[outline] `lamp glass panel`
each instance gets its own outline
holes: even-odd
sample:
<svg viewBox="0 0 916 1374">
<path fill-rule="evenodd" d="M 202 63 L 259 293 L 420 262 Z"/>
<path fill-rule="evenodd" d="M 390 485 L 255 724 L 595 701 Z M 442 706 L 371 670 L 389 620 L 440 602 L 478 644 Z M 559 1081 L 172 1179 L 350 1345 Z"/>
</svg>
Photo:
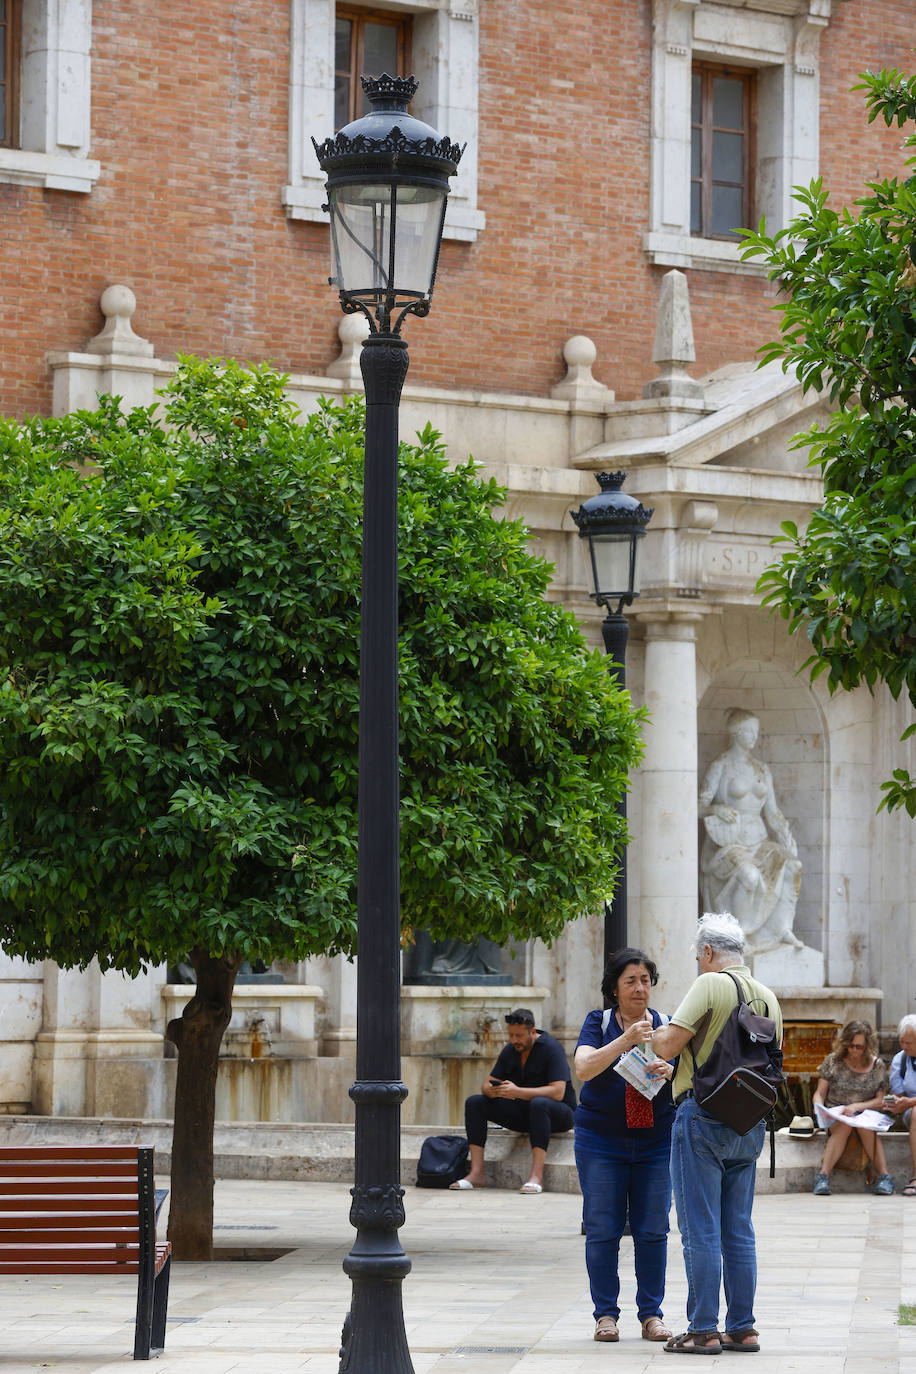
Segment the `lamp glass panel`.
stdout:
<svg viewBox="0 0 916 1374">
<path fill-rule="evenodd" d="M 424 298 L 431 290 L 438 254 L 446 194 L 442 189 L 399 185 L 394 192 L 396 214 L 392 215 L 392 188 L 388 183 L 344 185 L 329 192 L 332 223 L 332 271 L 338 288 L 347 293 L 406 293 Z M 393 281 L 390 276 L 392 231 L 394 235 Z"/>
<path fill-rule="evenodd" d="M 392 191 L 390 185 L 381 183 L 338 187 L 329 192 L 332 228 L 332 274 L 338 289 L 346 293 L 388 291 L 389 283 Z"/>
<path fill-rule="evenodd" d="M 400 185 L 397 189 L 397 219 L 395 261 L 395 286 L 398 291 L 424 296 L 428 295 L 432 287 L 437 261 L 446 196 L 446 192 L 441 189 Z"/>
<path fill-rule="evenodd" d="M 624 596 L 630 592 L 631 546 L 633 537 L 630 533 L 590 536 L 597 594 L 611 598 Z"/>
<path fill-rule="evenodd" d="M 639 595 L 641 588 L 641 563 L 640 552 L 643 541 L 642 535 L 632 540 L 632 590 L 634 595 Z"/>
</svg>

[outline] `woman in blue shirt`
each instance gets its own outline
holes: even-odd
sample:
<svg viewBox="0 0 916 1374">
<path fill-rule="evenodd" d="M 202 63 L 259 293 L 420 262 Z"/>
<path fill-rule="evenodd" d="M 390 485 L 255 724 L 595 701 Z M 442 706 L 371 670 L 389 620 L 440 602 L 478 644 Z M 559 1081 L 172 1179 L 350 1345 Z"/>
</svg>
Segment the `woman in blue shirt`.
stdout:
<svg viewBox="0 0 916 1374">
<path fill-rule="evenodd" d="M 899 1025 L 898 1032 L 901 1051 L 893 1057 L 890 1069 L 890 1095 L 885 1100 L 884 1110 L 895 1115 L 901 1115 L 909 1133 L 912 1178 L 902 1191 L 904 1196 L 916 1196 L 916 1114 L 913 1110 L 916 1105 L 916 1015 L 910 1014 L 903 1017 Z"/>
<path fill-rule="evenodd" d="M 673 1065 L 654 1056 L 650 1043 L 653 1030 L 669 1019 L 648 1006 L 651 988 L 658 982 L 657 966 L 643 951 L 628 947 L 610 956 L 600 989 L 611 1011 L 592 1010 L 585 1019 L 575 1054 L 575 1068 L 582 1085 L 575 1121 L 575 1155 L 584 1202 L 585 1254 L 596 1323 L 595 1341 L 618 1341 L 619 1293 L 619 1243 L 628 1218 L 634 1242 L 638 1313 L 644 1340 L 665 1341 L 671 1336 L 662 1319 L 671 1195 L 669 1164 L 671 1132 L 675 1113 L 670 1086 Z M 653 1099 L 647 1099 L 613 1069 L 621 1056 L 637 1045 L 647 1046 L 650 1075 L 668 1080 Z"/>
</svg>

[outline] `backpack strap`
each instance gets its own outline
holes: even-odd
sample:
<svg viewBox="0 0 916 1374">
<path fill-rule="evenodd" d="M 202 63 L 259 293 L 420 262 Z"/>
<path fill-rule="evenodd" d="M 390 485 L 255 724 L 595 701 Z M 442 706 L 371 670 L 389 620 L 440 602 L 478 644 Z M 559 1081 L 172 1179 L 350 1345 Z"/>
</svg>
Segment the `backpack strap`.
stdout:
<svg viewBox="0 0 916 1374">
<path fill-rule="evenodd" d="M 737 977 L 727 969 L 718 970 L 727 975 L 733 983 L 737 992 L 739 1006 L 746 1001 L 743 990 Z M 767 1011 L 768 1014 L 768 1006 Z"/>
<path fill-rule="evenodd" d="M 606 1035 L 613 1009 L 607 1009 L 603 1011 L 601 1025 L 602 1035 Z M 655 1013 L 659 1018 L 658 1023 L 655 1029 L 665 1026 L 670 1023 L 670 1016 L 664 1013 Z"/>
</svg>

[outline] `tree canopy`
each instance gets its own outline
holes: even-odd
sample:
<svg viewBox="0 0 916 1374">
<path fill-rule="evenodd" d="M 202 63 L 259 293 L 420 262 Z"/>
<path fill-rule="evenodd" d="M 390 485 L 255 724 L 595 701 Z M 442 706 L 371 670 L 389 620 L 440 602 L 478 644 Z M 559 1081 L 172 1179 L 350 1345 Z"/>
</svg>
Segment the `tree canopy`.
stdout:
<svg viewBox="0 0 916 1374">
<path fill-rule="evenodd" d="M 268 368 L 182 358 L 160 416 L 101 396 L 98 411 L 0 426 L 0 941 L 8 953 L 132 971 L 196 947 L 217 958 L 297 958 L 354 947 L 360 553 L 364 413 L 359 400 L 323 404 L 303 423 L 284 395 L 284 379 Z M 400 452 L 400 593 L 402 910 L 405 923 L 466 939 L 556 938 L 567 921 L 595 907 L 611 888 L 621 833 L 615 805 L 639 754 L 638 719 L 567 611 L 545 599 L 551 568 L 531 552 L 524 527 L 495 514 L 505 494 L 470 463 L 449 469 L 438 436 L 428 428 Z"/>
<path fill-rule="evenodd" d="M 823 473 L 824 498 L 804 532 L 785 522 L 782 557 L 759 581 L 767 603 L 778 607 L 793 632 L 804 626 L 813 650 L 808 662 L 813 678 L 826 671 L 830 691 L 885 683 L 896 698 L 903 690 L 916 705 L 916 538 L 913 515 L 916 481 L 916 175 L 871 182 L 854 209 L 833 210 L 821 179 L 795 191 L 801 210 L 787 227 L 770 236 L 764 223 L 744 236 L 743 257 L 763 259 L 784 294 L 775 307 L 781 313 L 780 337 L 762 350 L 764 360 L 781 359 L 784 369 L 795 369 L 805 388 L 823 390 L 839 407 L 825 425 L 816 425 L 796 439 Z M 861 77 L 869 119 L 904 128 L 916 123 L 916 77 L 893 70 Z M 883 784 L 883 807 L 903 807 L 916 816 L 916 783 L 904 767 Z M 906 135 L 905 146 L 916 146 L 916 133 Z"/>
</svg>

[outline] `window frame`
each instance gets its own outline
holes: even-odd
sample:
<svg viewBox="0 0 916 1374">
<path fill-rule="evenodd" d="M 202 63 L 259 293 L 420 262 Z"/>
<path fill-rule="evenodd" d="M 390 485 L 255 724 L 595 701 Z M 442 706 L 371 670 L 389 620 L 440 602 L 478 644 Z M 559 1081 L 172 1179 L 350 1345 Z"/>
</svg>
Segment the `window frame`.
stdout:
<svg viewBox="0 0 916 1374">
<path fill-rule="evenodd" d="M 767 271 L 758 260 L 742 261 L 740 244 L 730 239 L 701 237 L 691 233 L 691 79 L 693 62 L 702 60 L 753 70 L 756 74 L 756 138 L 753 199 L 754 220 L 764 216 L 771 231 L 787 226 L 795 212 L 794 187 L 807 184 L 819 174 L 819 78 L 821 41 L 840 0 L 733 0 L 652 0 L 652 52 L 649 97 L 649 212 L 641 243 L 647 260 L 652 265 L 762 277 Z"/>
<path fill-rule="evenodd" d="M 714 185 L 741 185 L 741 223 L 735 228 L 750 227 L 754 221 L 754 168 L 756 160 L 756 72 L 752 69 L 700 59 L 692 61 L 691 77 L 698 74 L 701 80 L 700 121 L 698 126 L 691 115 L 691 131 L 699 126 L 701 142 L 700 177 L 694 177 L 691 170 L 691 189 L 697 182 L 700 186 L 700 227 L 694 230 L 691 211 L 691 237 L 728 242 L 739 242 L 738 232 L 715 233 L 712 229 L 712 193 Z M 741 129 L 715 125 L 713 115 L 714 98 L 713 83 L 717 77 L 739 80 L 744 88 L 744 122 Z M 742 134 L 744 139 L 741 183 L 729 182 L 716 177 L 713 154 L 714 134 L 719 131 Z"/>
<path fill-rule="evenodd" d="M 0 145 L 0 182 L 84 194 L 90 193 L 101 174 L 101 164 L 91 157 L 91 84 L 92 0 L 16 0 L 20 19 L 20 51 L 17 65 L 18 107 L 14 146 Z"/>
<path fill-rule="evenodd" d="M 366 23 L 379 23 L 397 30 L 397 71 L 388 74 L 403 77 L 409 75 L 412 29 L 412 15 L 401 12 L 367 8 L 354 5 L 335 5 L 335 21 L 342 19 L 350 21 L 354 26 L 351 36 L 349 69 L 347 75 L 350 83 L 347 118 L 342 123 L 348 123 L 360 117 L 364 110 L 359 79 L 361 74 L 368 74 L 364 57 L 364 30 Z M 342 72 L 336 65 L 336 46 L 335 42 L 335 100 L 336 96 L 336 79 Z"/>
<path fill-rule="evenodd" d="M 478 153 L 480 142 L 480 0 L 374 0 L 373 7 L 411 18 L 412 36 L 410 66 L 420 85 L 410 110 L 416 117 L 447 135 L 465 149 L 447 200 L 443 238 L 473 243 L 486 226 L 486 216 L 478 204 Z M 326 182 L 315 156 L 311 138 L 327 136 L 334 131 L 335 0 L 290 0 L 290 28 L 288 177 L 279 194 L 287 218 L 328 225 Z"/>
<path fill-rule="evenodd" d="M 3 84 L 3 135 L 0 139 L 0 148 L 18 148 L 20 140 L 20 90 L 21 36 L 22 19 L 21 0 L 3 0 L 6 15 L 2 20 L 6 78 Z"/>
</svg>

